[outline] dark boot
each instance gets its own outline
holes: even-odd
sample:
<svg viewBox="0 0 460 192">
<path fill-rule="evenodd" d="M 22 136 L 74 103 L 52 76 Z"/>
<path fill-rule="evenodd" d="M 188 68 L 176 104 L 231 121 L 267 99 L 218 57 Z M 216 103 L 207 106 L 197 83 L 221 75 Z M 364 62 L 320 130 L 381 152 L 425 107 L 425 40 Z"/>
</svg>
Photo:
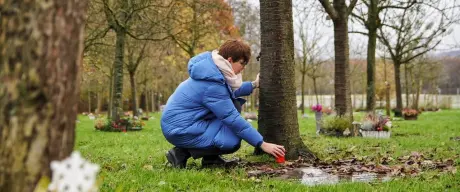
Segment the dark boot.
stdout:
<svg viewBox="0 0 460 192">
<path fill-rule="evenodd" d="M 220 155 L 216 155 L 214 156 L 206 156 L 202 158 L 202 167 L 229 167 L 237 165 L 237 161 L 235 160 L 227 160 L 223 159 Z"/>
<path fill-rule="evenodd" d="M 176 147 L 172 148 L 174 149 L 169 150 L 166 154 L 167 159 L 170 164 L 171 162 L 172 167 L 179 168 L 185 168 L 186 166 L 187 161 L 191 156 L 191 155 L 187 150 Z"/>
</svg>

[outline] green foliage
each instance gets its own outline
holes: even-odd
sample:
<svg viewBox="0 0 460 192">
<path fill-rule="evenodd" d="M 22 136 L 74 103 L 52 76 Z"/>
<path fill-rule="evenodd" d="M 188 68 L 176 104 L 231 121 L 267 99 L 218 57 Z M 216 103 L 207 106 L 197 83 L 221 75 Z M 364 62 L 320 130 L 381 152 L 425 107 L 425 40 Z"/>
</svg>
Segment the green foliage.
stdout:
<svg viewBox="0 0 460 192">
<path fill-rule="evenodd" d="M 130 132 L 124 134 L 109 132 L 94 131 L 94 121 L 85 116 L 79 116 L 80 123 L 77 124 L 75 150 L 80 151 L 85 158 L 101 166 L 100 178 L 104 178 L 100 186 L 100 191 L 144 191 L 268 191 L 447 191 L 460 191 L 460 173 L 439 175 L 435 172 L 428 172 L 418 177 L 409 177 L 382 183 L 348 183 L 311 187 L 304 186 L 297 181 L 289 181 L 277 179 L 261 178 L 261 182 L 257 182 L 248 178 L 245 168 L 241 167 L 233 169 L 200 169 L 200 159 L 189 159 L 186 171 L 171 168 L 165 165 L 166 160 L 164 153 L 172 147 L 165 139 L 161 131 L 160 122 L 160 114 L 154 114 L 154 119 L 145 122 L 144 131 Z M 460 142 L 449 138 L 460 135 L 460 130 L 456 125 L 460 124 L 459 110 L 444 110 L 436 113 L 420 113 L 418 121 L 393 121 L 392 139 L 343 138 L 316 136 L 315 118 L 299 118 L 299 125 L 301 136 L 305 144 L 322 160 L 331 161 L 346 158 L 369 159 L 373 162 L 377 162 L 383 156 L 388 156 L 394 159 L 411 154 L 415 150 L 434 160 L 451 158 L 460 151 Z M 237 153 L 227 156 L 227 158 L 238 157 L 250 162 L 274 162 L 274 158 L 265 155 L 261 156 L 253 156 L 253 148 L 243 141 L 241 149 Z M 362 119 L 365 113 L 357 113 L 354 119 Z M 457 157 L 456 163 L 458 167 L 460 163 Z M 313 117 L 313 113 L 309 112 L 308 116 Z M 257 127 L 256 122 L 252 122 L 253 126 Z"/>
<path fill-rule="evenodd" d="M 321 124 L 322 128 L 326 130 L 333 131 L 338 131 L 342 132 L 346 130 L 348 128 L 350 128 L 351 123 L 349 119 L 344 117 L 332 116 L 328 116 L 324 118 L 323 117 Z"/>
</svg>

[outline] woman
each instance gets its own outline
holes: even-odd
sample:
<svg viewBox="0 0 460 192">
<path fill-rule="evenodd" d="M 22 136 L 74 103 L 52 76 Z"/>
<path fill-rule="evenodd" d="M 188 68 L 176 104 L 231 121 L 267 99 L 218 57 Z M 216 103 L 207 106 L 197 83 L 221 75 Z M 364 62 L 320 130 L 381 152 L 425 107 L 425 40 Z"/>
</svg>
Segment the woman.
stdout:
<svg viewBox="0 0 460 192">
<path fill-rule="evenodd" d="M 174 167 L 185 168 L 188 157 L 202 158 L 202 166 L 223 165 L 230 163 L 220 157 L 220 155 L 234 153 L 240 148 L 241 139 L 255 147 L 259 147 L 264 151 L 274 156 L 284 156 L 285 150 L 283 146 L 265 142 L 260 134 L 246 121 L 240 116 L 241 106 L 245 100 L 238 97 L 250 95 L 254 89 L 259 87 L 259 74 L 254 82 L 242 82 L 241 74 L 250 59 L 250 47 L 241 41 L 237 40 L 228 40 L 218 50 L 202 53 L 189 60 L 188 67 L 190 78 L 182 82 L 168 100 L 161 119 L 161 125 L 164 136 L 175 147 L 167 152 L 166 156 L 168 160 Z"/>
</svg>

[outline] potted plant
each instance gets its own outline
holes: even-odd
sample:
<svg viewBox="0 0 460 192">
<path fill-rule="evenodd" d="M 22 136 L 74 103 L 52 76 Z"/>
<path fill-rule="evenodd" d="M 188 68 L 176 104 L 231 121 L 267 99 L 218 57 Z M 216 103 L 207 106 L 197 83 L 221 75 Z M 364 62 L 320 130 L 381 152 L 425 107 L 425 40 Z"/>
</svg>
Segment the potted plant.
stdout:
<svg viewBox="0 0 460 192">
<path fill-rule="evenodd" d="M 321 121 L 321 128 L 320 133 L 331 136 L 336 136 L 338 137 L 346 135 L 348 134 L 343 133 L 347 131 L 346 130 L 350 128 L 351 124 L 350 120 L 346 117 L 330 116 L 329 117 L 323 118 Z"/>
<path fill-rule="evenodd" d="M 410 109 L 406 108 L 407 109 L 403 109 L 402 113 L 405 120 L 417 120 L 418 115 L 418 111 L 414 109 Z"/>
<path fill-rule="evenodd" d="M 389 138 L 391 134 L 391 128 L 392 124 L 389 117 L 384 116 L 379 114 L 369 113 L 364 117 L 363 123 L 360 126 L 359 132 L 362 134 L 360 135 L 364 137 L 381 138 Z"/>
<path fill-rule="evenodd" d="M 141 120 L 137 119 L 133 119 L 130 123 L 129 131 L 130 130 L 142 130 L 142 127 L 146 124 Z"/>
<path fill-rule="evenodd" d="M 322 111 L 322 106 L 319 104 L 315 105 L 313 105 L 311 109 L 313 109 L 311 110 L 315 113 L 316 125 L 316 133 L 318 136 L 321 129 L 321 125 Z"/>
</svg>

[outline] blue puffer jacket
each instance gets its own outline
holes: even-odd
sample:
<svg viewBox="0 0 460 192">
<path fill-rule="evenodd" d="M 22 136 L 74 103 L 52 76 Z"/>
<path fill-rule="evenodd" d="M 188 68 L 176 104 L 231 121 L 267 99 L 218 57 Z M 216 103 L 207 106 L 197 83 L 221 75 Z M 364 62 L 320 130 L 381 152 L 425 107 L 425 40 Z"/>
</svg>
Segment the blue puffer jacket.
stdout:
<svg viewBox="0 0 460 192">
<path fill-rule="evenodd" d="M 189 148 L 211 148 L 215 147 L 225 150 L 232 149 L 241 144 L 241 138 L 251 145 L 257 147 L 261 145 L 263 141 L 262 136 L 246 121 L 240 115 L 232 101 L 241 96 L 246 96 L 252 93 L 253 88 L 250 82 L 244 82 L 242 86 L 234 92 L 232 92 L 230 86 L 225 82 L 225 78 L 214 63 L 211 56 L 211 52 L 206 52 L 192 58 L 188 64 L 188 70 L 190 77 L 186 81 L 182 82 L 168 100 L 161 118 L 161 125 L 163 133 L 167 140 L 172 144 L 178 147 Z"/>
</svg>

